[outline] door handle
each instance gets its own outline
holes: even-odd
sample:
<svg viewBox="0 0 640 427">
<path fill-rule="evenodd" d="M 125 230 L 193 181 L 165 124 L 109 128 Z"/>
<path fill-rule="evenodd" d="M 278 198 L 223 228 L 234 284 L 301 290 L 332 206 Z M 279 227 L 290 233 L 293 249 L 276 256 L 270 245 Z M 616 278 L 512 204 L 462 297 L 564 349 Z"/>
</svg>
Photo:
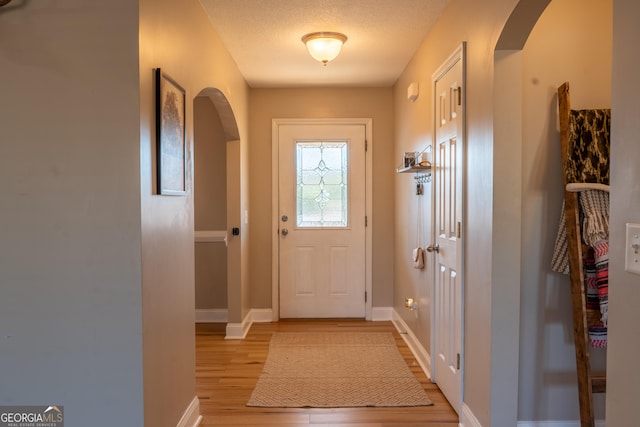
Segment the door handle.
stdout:
<svg viewBox="0 0 640 427">
<path fill-rule="evenodd" d="M 439 246 L 436 242 L 436 244 L 434 244 L 427 246 L 426 250 L 430 253 L 434 252 L 438 253 L 439 251 Z"/>
<path fill-rule="evenodd" d="M 281 232 L 281 233 L 283 236 L 287 236 L 288 234 L 288 229 L 284 228 L 283 228 Z"/>
</svg>

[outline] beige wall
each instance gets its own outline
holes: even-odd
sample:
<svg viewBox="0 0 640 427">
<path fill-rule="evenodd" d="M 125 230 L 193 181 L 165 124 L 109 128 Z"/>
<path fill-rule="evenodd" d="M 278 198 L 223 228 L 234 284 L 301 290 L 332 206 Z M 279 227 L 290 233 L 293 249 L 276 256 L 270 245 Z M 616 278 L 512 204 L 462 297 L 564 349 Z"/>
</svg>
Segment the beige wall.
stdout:
<svg viewBox="0 0 640 427">
<path fill-rule="evenodd" d="M 521 163 L 522 199 L 522 282 L 520 378 L 519 397 L 519 420 L 577 420 L 579 416 L 576 391 L 575 360 L 572 329 L 570 290 L 568 276 L 552 272 L 550 266 L 563 196 L 559 131 L 557 119 L 557 89 L 565 80 L 570 83 L 572 108 L 611 108 L 611 94 L 612 0 L 552 0 L 533 29 L 522 52 L 522 159 Z M 599 371 L 604 371 L 606 350 L 592 350 L 592 366 Z M 597 417 L 604 420 L 604 395 L 597 395 Z"/>
<path fill-rule="evenodd" d="M 465 411 L 471 411 L 481 424 L 488 426 L 514 425 L 517 411 L 517 383 L 498 378 L 499 370 L 492 367 L 501 366 L 503 357 L 511 357 L 500 351 L 492 351 L 493 338 L 501 339 L 494 329 L 502 322 L 495 322 L 495 316 L 500 313 L 498 305 L 518 305 L 520 300 L 494 301 L 493 287 L 492 250 L 494 228 L 493 183 L 493 51 L 502 28 L 518 1 L 512 0 L 478 2 L 474 0 L 454 0 L 425 39 L 394 88 L 396 144 L 393 156 L 397 163 L 404 152 L 419 150 L 431 143 L 433 128 L 433 110 L 432 75 L 463 41 L 468 41 L 466 63 L 467 161 L 465 223 L 463 230 L 465 238 L 464 260 L 465 272 L 465 334 L 464 349 Z M 394 265 L 395 307 L 419 338 L 426 349 L 430 352 L 430 324 L 431 308 L 430 293 L 433 277 L 430 273 L 418 273 L 410 267 L 407 257 L 415 239 L 412 227 L 416 206 L 409 178 L 398 175 L 395 179 L 396 251 Z M 404 296 L 413 296 L 420 298 L 416 319 L 403 306 Z M 406 88 L 412 81 L 420 84 L 420 97 L 413 104 L 406 100 Z M 517 354 L 517 341 L 510 341 Z M 428 215 L 424 224 L 432 224 Z"/>
<path fill-rule="evenodd" d="M 227 197 L 226 140 L 219 114 L 210 98 L 205 96 L 197 96 L 194 101 L 194 190 L 195 230 L 201 231 L 212 230 L 226 230 Z M 197 242 L 195 246 L 195 309 L 208 309 L 227 308 L 227 248 L 223 242 Z"/>
<path fill-rule="evenodd" d="M 247 86 L 211 25 L 197 0 L 141 0 L 140 5 L 140 153 L 142 221 L 142 259 L 144 398 L 145 426 L 175 426 L 189 403 L 195 396 L 194 325 L 194 287 L 193 124 L 193 98 L 206 88 L 217 88 L 225 95 L 232 107 L 239 128 L 241 150 L 247 151 Z M 159 66 L 185 88 L 187 95 L 186 107 L 188 152 L 187 163 L 188 194 L 183 197 L 157 196 L 154 189 L 154 101 L 152 71 Z M 237 314 L 241 312 L 242 275 L 238 283 L 238 298 L 229 310 Z M 238 259 L 246 243 L 237 238 L 230 249 Z M 239 179 L 240 185 L 248 185 Z M 247 204 L 246 196 L 242 203 Z"/>
<path fill-rule="evenodd" d="M 514 425 L 516 419 L 533 420 L 577 419 L 577 402 L 574 376 L 570 374 L 573 359 L 570 330 L 570 307 L 566 298 L 556 301 L 559 277 L 549 273 L 550 236 L 556 232 L 558 203 L 553 197 L 551 177 L 559 169 L 559 158 L 554 157 L 556 147 L 549 138 L 555 130 L 553 96 L 549 88 L 556 85 L 556 80 L 571 79 L 579 86 L 600 87 L 576 102 L 608 102 L 609 86 L 610 2 L 595 2 L 586 9 L 581 2 L 558 0 L 549 13 L 532 35 L 530 52 L 502 52 L 495 57 L 497 70 L 492 69 L 493 51 L 502 26 L 516 2 L 495 2 L 491 5 L 465 1 L 454 1 L 420 48 L 395 86 L 396 140 L 395 157 L 399 159 L 404 151 L 420 150 L 432 143 L 432 73 L 463 40 L 468 40 L 467 69 L 467 156 L 465 250 L 465 405 L 483 425 Z M 413 218 L 417 209 L 409 178 L 396 177 L 396 204 L 395 307 L 429 351 L 432 275 L 414 271 L 405 256 L 415 244 Z M 506 46 L 516 46 L 526 40 L 526 34 L 547 2 L 542 0 L 519 5 L 501 42 Z M 589 42 L 570 53 L 562 52 L 557 42 L 561 37 L 580 39 L 588 32 Z M 413 81 L 420 83 L 420 98 L 414 103 L 406 101 L 406 88 Z M 402 308 L 405 296 L 417 296 L 420 304 L 416 315 Z M 591 65 L 589 51 L 593 47 L 604 54 L 598 66 Z M 491 125 L 510 116 L 511 126 L 500 125 L 493 131 Z M 521 297 L 523 302 L 523 331 L 519 329 Z M 523 293 L 514 285 L 522 279 Z M 523 134 L 513 130 L 514 126 L 523 126 Z M 522 394 L 518 403 L 518 374 Z M 564 313 L 558 307 L 563 301 L 567 304 Z M 565 16 L 579 17 L 568 24 Z M 500 115 L 492 118 L 493 105 Z M 545 348 L 545 358 L 540 355 L 540 346 Z M 492 86 L 494 80 L 505 89 Z M 521 98 L 523 105 L 512 105 Z M 523 348 L 528 354 L 517 355 Z"/>
<path fill-rule="evenodd" d="M 7 358 L 0 368 L 0 376 L 14 387 L 0 390 L 1 403 L 59 401 L 78 425 L 112 425 L 112 419 L 95 418 L 105 401 L 118 408 L 119 423 L 130 425 L 174 426 L 193 396 L 193 197 L 160 197 L 153 194 L 153 98 L 152 69 L 161 66 L 186 88 L 189 100 L 205 87 L 219 87 L 231 102 L 240 130 L 238 187 L 242 189 L 237 216 L 249 206 L 248 88 L 196 2 L 171 0 L 109 3 L 65 0 L 63 13 L 56 5 L 37 2 L 6 6 L 0 13 L 0 61 L 5 109 L 0 120 L 5 144 L 0 144 L 0 176 L 9 183 L 0 206 L 0 280 L 3 292 L 0 302 L 0 350 Z M 498 422 L 499 389 L 513 391 L 509 385 L 493 380 L 504 354 L 489 343 L 498 340 L 492 283 L 492 160 L 493 46 L 516 1 L 455 0 L 424 42 L 394 88 L 392 103 L 385 93 L 373 96 L 382 117 L 337 95 L 350 89 L 311 91 L 329 103 L 309 103 L 295 91 L 256 91 L 252 101 L 252 169 L 264 170 L 260 156 L 270 154 L 270 118 L 258 115 L 263 110 L 282 117 L 298 117 L 300 106 L 316 117 L 355 116 L 374 117 L 374 133 L 380 121 L 386 122 L 382 136 L 375 134 L 376 195 L 374 211 L 385 227 L 376 230 L 381 278 L 374 305 L 388 305 L 392 294 L 390 283 L 396 279 L 395 306 L 402 313 L 402 299 L 409 294 L 424 295 L 431 279 L 408 275 L 403 253 L 413 239 L 401 212 L 412 206 L 406 178 L 392 174 L 402 152 L 422 148 L 431 139 L 431 74 L 463 40 L 469 40 L 468 138 L 467 272 L 465 403 L 484 426 L 512 425 Z M 639 373 L 633 369 L 640 344 L 633 338 L 640 320 L 634 301 L 640 299 L 637 276 L 624 271 L 624 223 L 639 220 L 638 189 L 630 184 L 640 181 L 634 162 L 638 156 L 637 79 L 640 5 L 634 0 L 614 0 L 612 188 L 610 273 L 611 279 L 608 363 L 607 426 L 632 426 L 637 418 L 633 410 Z M 258 214 L 272 202 L 258 191 L 252 191 L 252 224 L 260 236 L 251 254 L 258 272 L 270 277 L 270 268 L 262 260 L 270 251 L 268 231 Z M 236 251 L 245 254 L 239 275 L 235 310 L 239 316 L 248 309 L 248 229 L 244 229 Z M 252 307 L 269 307 L 271 290 L 252 272 Z M 418 320 L 407 319 L 424 340 L 430 301 L 422 301 Z M 406 102 L 406 86 L 420 81 L 421 95 L 416 103 Z M 192 102 L 187 102 L 188 138 L 192 149 Z M 394 244 L 398 249 L 392 267 L 384 264 L 385 258 Z M 272 174 L 251 174 L 251 185 Z M 281 104 L 275 93 L 295 104 L 291 107 Z M 395 212 L 386 206 L 395 191 Z M 383 142 L 396 140 L 395 149 Z"/>
<path fill-rule="evenodd" d="M 392 182 L 394 163 L 392 154 L 393 138 L 393 108 L 390 88 L 341 89 L 323 88 L 319 89 L 252 89 L 250 94 L 251 174 L 251 208 L 250 222 L 252 231 L 251 258 L 251 305 L 255 308 L 271 307 L 271 231 L 272 227 L 271 160 L 272 150 L 271 146 L 272 118 L 373 118 L 373 307 L 391 306 L 393 290 L 392 262 L 393 252 L 393 191 Z"/>
<path fill-rule="evenodd" d="M 640 126 L 637 97 L 640 93 L 640 82 L 637 78 L 637 71 L 640 66 L 640 52 L 637 47 L 637 42 L 640 38 L 640 4 L 634 0 L 614 0 L 613 17 L 612 139 L 611 146 L 611 188 L 610 235 L 609 342 L 607 364 L 607 386 L 606 407 L 608 427 L 622 427 L 637 424 L 636 408 L 640 375 L 637 365 L 637 356 L 640 352 L 640 341 L 637 337 L 640 314 L 636 303 L 640 298 L 640 276 L 624 271 L 625 223 L 630 222 L 640 222 L 640 176 L 637 161 L 640 157 L 640 145 L 638 141 Z"/>
</svg>

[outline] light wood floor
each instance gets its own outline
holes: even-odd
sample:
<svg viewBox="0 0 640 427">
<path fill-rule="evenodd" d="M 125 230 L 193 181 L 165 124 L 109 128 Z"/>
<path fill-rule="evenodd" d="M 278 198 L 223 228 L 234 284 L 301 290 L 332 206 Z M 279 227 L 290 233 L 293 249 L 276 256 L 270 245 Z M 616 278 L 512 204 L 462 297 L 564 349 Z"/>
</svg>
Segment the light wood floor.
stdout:
<svg viewBox="0 0 640 427">
<path fill-rule="evenodd" d="M 203 416 L 201 426 L 288 427 L 304 426 L 349 427 L 453 427 L 458 425 L 458 417 L 435 384 L 429 381 L 415 360 L 412 354 L 391 322 L 369 322 L 354 320 L 306 320 L 254 324 L 245 340 L 224 340 L 225 324 L 196 324 L 196 372 L 197 395 L 200 400 L 200 411 Z M 389 408 L 340 408 L 334 409 L 306 408 L 258 408 L 245 406 L 261 372 L 267 355 L 271 334 L 278 331 L 289 332 L 322 331 L 393 332 L 400 351 L 411 370 L 423 386 L 434 405 L 427 407 Z"/>
</svg>

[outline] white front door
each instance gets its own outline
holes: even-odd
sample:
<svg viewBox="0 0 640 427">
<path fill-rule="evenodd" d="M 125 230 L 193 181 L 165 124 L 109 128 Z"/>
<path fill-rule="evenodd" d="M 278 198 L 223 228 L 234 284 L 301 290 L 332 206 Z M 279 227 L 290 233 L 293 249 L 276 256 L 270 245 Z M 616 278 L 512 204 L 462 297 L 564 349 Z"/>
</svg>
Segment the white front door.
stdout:
<svg viewBox="0 0 640 427">
<path fill-rule="evenodd" d="M 463 150 L 463 51 L 462 47 L 434 76 L 435 86 L 435 127 L 434 174 L 435 243 L 438 249 L 435 253 L 434 332 L 434 379 L 455 410 L 459 413 L 461 402 L 461 365 L 463 326 L 462 218 Z"/>
<path fill-rule="evenodd" d="M 365 318 L 365 125 L 279 125 L 278 145 L 279 181 L 279 274 L 280 318 L 319 318 L 340 317 Z"/>
</svg>

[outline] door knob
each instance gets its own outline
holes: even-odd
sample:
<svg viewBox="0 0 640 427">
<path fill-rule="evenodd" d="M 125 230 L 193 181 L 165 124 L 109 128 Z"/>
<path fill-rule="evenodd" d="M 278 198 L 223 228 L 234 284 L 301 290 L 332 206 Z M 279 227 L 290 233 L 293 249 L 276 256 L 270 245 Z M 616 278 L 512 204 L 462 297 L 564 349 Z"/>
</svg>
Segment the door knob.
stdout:
<svg viewBox="0 0 640 427">
<path fill-rule="evenodd" d="M 283 236 L 287 236 L 288 234 L 288 229 L 284 228 L 283 228 L 281 232 L 281 233 Z"/>
<path fill-rule="evenodd" d="M 439 246 L 436 242 L 436 244 L 434 244 L 427 246 L 426 250 L 431 253 L 434 252 L 438 253 L 439 251 Z"/>
</svg>

